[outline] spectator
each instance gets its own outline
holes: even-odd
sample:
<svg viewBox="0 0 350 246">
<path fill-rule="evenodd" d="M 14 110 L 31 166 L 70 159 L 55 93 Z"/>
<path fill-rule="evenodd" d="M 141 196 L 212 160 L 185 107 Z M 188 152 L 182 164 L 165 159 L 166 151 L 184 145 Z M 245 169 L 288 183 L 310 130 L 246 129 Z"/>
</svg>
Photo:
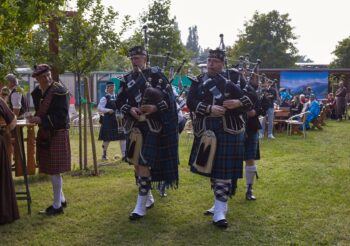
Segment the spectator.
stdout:
<svg viewBox="0 0 350 246">
<path fill-rule="evenodd" d="M 336 96 L 335 101 L 336 99 L 336 113 L 338 121 L 341 121 L 343 116 L 345 112 L 346 106 L 346 95 L 347 91 L 345 85 L 344 87 L 344 82 L 341 80 L 339 83 L 339 87 L 335 94 Z"/>
<path fill-rule="evenodd" d="M 310 103 L 309 107 L 307 111 L 308 113 L 305 123 L 304 122 L 306 130 L 310 129 L 310 125 L 309 125 L 311 121 L 312 121 L 318 117 L 320 112 L 320 105 L 316 99 L 314 94 L 311 94 L 310 97 Z"/>
<path fill-rule="evenodd" d="M 291 102 L 291 111 L 292 115 L 296 115 L 301 113 L 303 108 L 303 104 L 301 103 L 298 95 L 296 95 Z"/>
<path fill-rule="evenodd" d="M 8 101 L 10 109 L 12 110 L 17 117 L 22 115 L 26 110 L 26 106 L 24 102 L 23 92 L 22 88 L 19 87 L 19 83 L 18 80 L 14 74 L 8 74 L 5 76 L 5 80 L 8 81 L 8 87 L 10 91 L 9 97 L 9 101 Z"/>
</svg>

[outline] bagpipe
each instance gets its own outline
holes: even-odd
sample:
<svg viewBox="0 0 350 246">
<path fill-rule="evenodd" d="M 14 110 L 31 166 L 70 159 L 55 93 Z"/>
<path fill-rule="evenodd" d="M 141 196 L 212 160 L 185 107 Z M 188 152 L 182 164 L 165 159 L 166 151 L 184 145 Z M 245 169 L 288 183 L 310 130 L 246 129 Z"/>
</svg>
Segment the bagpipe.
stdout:
<svg viewBox="0 0 350 246">
<path fill-rule="evenodd" d="M 147 62 L 146 69 L 151 69 L 154 73 L 158 73 L 158 82 L 157 80 L 154 87 L 154 80 L 153 83 L 153 87 L 151 84 L 150 78 L 146 78 L 141 68 L 137 68 L 140 75 L 141 74 L 142 79 L 145 84 L 146 88 L 144 92 L 141 100 L 141 104 L 151 104 L 155 105 L 161 101 L 164 98 L 165 94 L 173 94 L 172 84 L 176 77 L 181 71 L 184 65 L 187 61 L 184 59 L 174 73 L 174 67 L 170 67 L 169 74 L 170 80 L 167 79 L 164 74 L 166 69 L 168 66 L 170 60 L 177 62 L 179 62 L 178 60 L 170 56 L 172 52 L 168 52 L 164 55 L 155 55 L 149 54 L 149 47 L 148 28 L 146 24 L 142 27 L 144 39 L 144 46 L 146 50 L 147 54 Z M 156 67 L 151 67 L 150 60 L 151 57 L 156 57 L 165 59 L 163 61 L 162 68 Z"/>
<path fill-rule="evenodd" d="M 275 88 L 277 96 L 277 102 L 281 101 L 279 95 L 277 88 L 277 80 L 272 80 L 268 78 L 265 74 L 260 74 L 261 59 L 256 59 L 255 63 L 251 61 L 249 54 L 244 55 L 246 56 L 240 56 L 236 64 L 229 66 L 227 61 L 227 57 L 225 54 L 225 75 L 227 81 L 225 91 L 225 99 L 236 99 L 241 97 L 242 93 L 251 92 L 255 92 L 258 97 L 256 108 L 257 106 L 259 110 L 264 116 L 269 106 L 269 100 L 266 91 L 263 87 L 267 82 L 272 82 Z M 223 39 L 223 34 L 220 34 L 220 40 L 219 49 L 226 51 Z M 237 90 L 237 85 L 240 90 L 242 91 Z"/>
</svg>

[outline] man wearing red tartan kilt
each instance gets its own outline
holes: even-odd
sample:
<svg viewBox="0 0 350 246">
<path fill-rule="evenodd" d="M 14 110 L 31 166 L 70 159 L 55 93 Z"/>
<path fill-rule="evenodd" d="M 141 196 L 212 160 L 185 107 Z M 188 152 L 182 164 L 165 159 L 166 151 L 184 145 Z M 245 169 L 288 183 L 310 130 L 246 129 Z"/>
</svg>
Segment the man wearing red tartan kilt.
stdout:
<svg viewBox="0 0 350 246">
<path fill-rule="evenodd" d="M 71 170 L 71 154 L 69 136 L 69 116 L 68 112 L 69 104 L 69 94 L 67 89 L 60 84 L 52 80 L 51 75 L 51 68 L 45 64 L 35 65 L 32 76 L 39 82 L 39 86 L 34 89 L 32 94 L 35 110 L 35 116 L 29 118 L 30 122 L 38 124 L 39 128 L 36 139 L 37 157 L 37 162 L 40 173 L 44 173 L 51 176 L 54 197 L 52 205 L 40 212 L 47 215 L 57 215 L 63 213 L 63 207 L 66 207 L 67 205 L 62 188 L 62 178 L 60 174 Z"/>
</svg>

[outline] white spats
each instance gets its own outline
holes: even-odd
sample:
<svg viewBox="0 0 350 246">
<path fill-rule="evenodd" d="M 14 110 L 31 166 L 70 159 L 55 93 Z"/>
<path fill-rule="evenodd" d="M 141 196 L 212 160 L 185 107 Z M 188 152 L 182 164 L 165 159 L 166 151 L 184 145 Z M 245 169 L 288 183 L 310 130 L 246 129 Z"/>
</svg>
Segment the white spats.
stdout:
<svg viewBox="0 0 350 246">
<path fill-rule="evenodd" d="M 214 210 L 213 221 L 216 222 L 220 221 L 221 220 L 226 220 L 227 206 L 227 202 L 223 202 L 216 199 L 215 198 Z"/>
<path fill-rule="evenodd" d="M 132 213 L 132 214 L 136 214 L 140 216 L 142 216 L 146 215 L 146 204 L 148 197 L 148 195 L 143 196 L 139 195 L 138 194 L 136 206 L 135 207 Z"/>
<path fill-rule="evenodd" d="M 205 211 L 209 214 L 214 214 L 214 209 L 215 205 L 212 206 L 212 207 Z"/>
<path fill-rule="evenodd" d="M 147 195 L 146 206 L 146 208 L 150 208 L 154 206 L 153 205 L 155 201 L 152 193 L 150 189 Z"/>
</svg>

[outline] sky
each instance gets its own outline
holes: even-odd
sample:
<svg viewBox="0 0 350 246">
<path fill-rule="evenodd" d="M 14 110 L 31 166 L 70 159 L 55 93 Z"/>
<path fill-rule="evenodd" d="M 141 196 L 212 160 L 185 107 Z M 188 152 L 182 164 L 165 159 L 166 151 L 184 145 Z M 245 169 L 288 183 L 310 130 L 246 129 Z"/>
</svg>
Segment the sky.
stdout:
<svg viewBox="0 0 350 246">
<path fill-rule="evenodd" d="M 185 45 L 188 35 L 188 28 L 197 24 L 199 39 L 199 43 L 202 48 L 216 48 L 219 44 L 220 40 L 219 35 L 224 33 L 224 41 L 226 46 L 232 45 L 236 41 L 239 30 L 243 30 L 244 22 L 251 19 L 255 11 L 262 13 L 267 13 L 273 10 L 277 10 L 281 14 L 288 13 L 291 20 L 290 24 L 294 27 L 294 32 L 298 37 L 295 44 L 299 51 L 299 55 L 305 55 L 316 63 L 326 64 L 331 62 L 335 57 L 331 54 L 338 42 L 350 36 L 350 17 L 349 13 L 350 9 L 350 0 L 283 0 L 244 0 L 240 1 L 232 0 L 171 0 L 171 17 L 175 16 L 177 20 L 181 34 L 182 41 Z M 103 4 L 107 6 L 111 6 L 119 11 L 120 15 L 129 15 L 137 20 L 141 12 L 147 10 L 151 0 L 102 0 Z"/>
</svg>

